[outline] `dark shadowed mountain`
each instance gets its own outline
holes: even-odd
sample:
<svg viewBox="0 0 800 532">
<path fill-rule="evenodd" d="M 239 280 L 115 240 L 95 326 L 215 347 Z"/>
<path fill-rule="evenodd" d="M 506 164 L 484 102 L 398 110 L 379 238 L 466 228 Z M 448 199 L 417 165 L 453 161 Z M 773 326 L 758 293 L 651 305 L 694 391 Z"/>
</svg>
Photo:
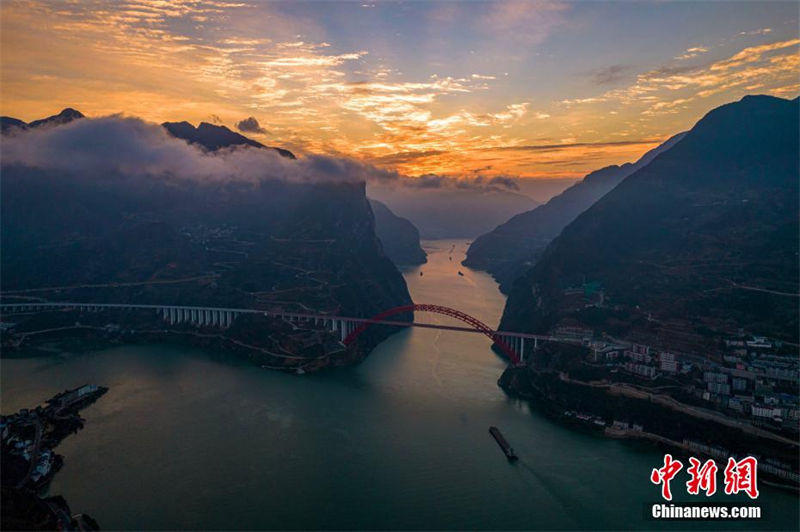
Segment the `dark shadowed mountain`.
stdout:
<svg viewBox="0 0 800 532">
<path fill-rule="evenodd" d="M 23 130 L 27 129 L 28 125 L 23 121 L 12 117 L 2 116 L 0 119 L 0 130 L 4 134 L 16 128 Z"/>
<path fill-rule="evenodd" d="M 536 265 L 514 283 L 500 327 L 506 330 L 547 331 L 560 324 L 577 322 L 603 332 L 705 354 L 723 334 L 736 333 L 738 329 L 798 342 L 798 176 L 798 101 L 765 96 L 750 96 L 711 111 L 692 128 L 679 143 L 633 174 L 580 215 L 546 248 Z"/>
<path fill-rule="evenodd" d="M 384 204 L 376 200 L 369 200 L 375 217 L 375 230 L 386 254 L 396 265 L 416 265 L 427 262 L 426 254 L 420 246 L 419 231 L 409 220 L 396 215 Z"/>
<path fill-rule="evenodd" d="M 419 232 L 408 220 L 398 217 L 384 205 L 377 202 L 371 202 L 375 217 L 375 229 L 378 237 L 382 243 L 384 251 L 395 264 L 419 264 L 425 262 L 425 254 L 419 246 Z M 196 128 L 187 121 L 180 122 L 166 122 L 161 125 L 174 136 L 201 146 L 210 151 L 236 145 L 245 145 L 259 148 L 276 150 L 283 156 L 292 159 L 296 158 L 292 152 L 281 148 L 269 147 L 238 133 L 234 132 L 223 126 L 218 126 L 203 122 Z"/>
<path fill-rule="evenodd" d="M 23 130 L 30 128 L 45 127 L 64 124 L 68 123 L 74 120 L 84 118 L 83 113 L 71 108 L 65 108 L 59 114 L 42 119 L 35 120 L 29 123 L 23 121 L 15 118 L 4 116 L 0 118 L 0 126 L 2 133 L 10 132 L 13 128 L 17 128 Z"/>
<path fill-rule="evenodd" d="M 306 182 L 277 179 L 206 180 L 174 179 L 169 175 L 77 170 L 67 163 L 59 170 L 3 162 L 0 184 L 0 274 L 4 300 L 25 300 L 29 293 L 51 300 L 198 305 L 271 309 L 368 317 L 388 308 L 409 304 L 411 300 L 402 275 L 382 250 L 363 182 L 338 180 Z M 311 327 L 303 327 L 265 318 L 242 318 L 214 341 L 267 367 L 307 371 L 359 361 L 390 331 L 385 327 L 370 327 L 356 346 L 342 347 L 339 337 Z M 156 315 L 114 317 L 127 328 L 150 331 L 164 329 Z M 182 143 L 163 136 L 163 150 L 185 149 Z M 14 140 L 22 143 L 32 132 L 22 130 Z M 210 337 L 188 337 L 189 341 L 208 342 Z M 87 316 L 69 319 L 84 322 Z"/>
<path fill-rule="evenodd" d="M 62 125 L 78 119 L 84 118 L 84 115 L 80 112 L 71 108 L 66 108 L 58 114 L 46 118 L 33 121 L 28 124 L 28 127 L 33 128 L 44 126 Z"/>
<path fill-rule="evenodd" d="M 174 136 L 195 144 L 201 145 L 206 149 L 212 151 L 225 147 L 237 145 L 247 145 L 255 147 L 276 150 L 280 155 L 295 160 L 295 155 L 288 150 L 280 148 L 267 146 L 233 131 L 224 126 L 219 126 L 203 122 L 196 128 L 187 121 L 181 122 L 166 122 L 161 125 Z"/>
<path fill-rule="evenodd" d="M 560 194 L 534 209 L 517 215 L 488 233 L 477 238 L 468 249 L 464 265 L 488 271 L 500 282 L 501 290 L 507 294 L 514 279 L 530 267 L 547 244 L 560 233 L 563 228 L 625 178 L 646 165 L 658 155 L 675 145 L 686 133 L 680 133 L 648 152 L 636 162 L 609 166 L 588 174 L 583 180 L 573 185 Z"/>
</svg>

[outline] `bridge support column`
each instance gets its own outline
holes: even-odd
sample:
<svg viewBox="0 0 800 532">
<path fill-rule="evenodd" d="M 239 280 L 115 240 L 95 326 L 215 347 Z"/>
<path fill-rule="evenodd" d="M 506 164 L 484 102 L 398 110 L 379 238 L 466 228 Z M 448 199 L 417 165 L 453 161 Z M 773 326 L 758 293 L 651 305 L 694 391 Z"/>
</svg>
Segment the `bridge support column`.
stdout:
<svg viewBox="0 0 800 532">
<path fill-rule="evenodd" d="M 520 362 L 524 363 L 525 359 L 525 338 L 523 337 L 519 339 L 521 340 L 521 342 L 520 353 L 519 351 L 520 358 Z"/>
</svg>

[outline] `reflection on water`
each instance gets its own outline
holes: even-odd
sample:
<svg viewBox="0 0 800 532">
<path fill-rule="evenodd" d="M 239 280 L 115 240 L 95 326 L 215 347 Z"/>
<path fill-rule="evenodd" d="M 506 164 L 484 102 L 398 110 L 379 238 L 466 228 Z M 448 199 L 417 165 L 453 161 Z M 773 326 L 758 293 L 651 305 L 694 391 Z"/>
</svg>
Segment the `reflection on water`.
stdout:
<svg viewBox="0 0 800 532">
<path fill-rule="evenodd" d="M 658 488 L 648 483 L 649 470 L 662 460 L 657 450 L 581 433 L 556 425 L 518 401 L 507 398 L 495 384 L 505 364 L 489 348 L 489 340 L 481 335 L 424 329 L 402 331 L 379 346 L 362 365 L 302 377 L 272 372 L 189 348 L 134 345 L 84 354 L 2 361 L 2 412 L 34 405 L 58 391 L 88 382 L 110 386 L 110 392 L 83 413 L 87 427 L 58 447 L 66 464 L 53 483 L 52 492 L 64 495 L 74 510 L 92 514 L 105 529 L 223 528 L 454 529 L 589 528 L 703 528 L 703 523 L 664 523 L 644 520 L 644 504 L 657 501 Z M 505 300 L 490 277 L 459 265 L 467 245 L 463 241 L 426 242 L 430 263 L 405 272 L 414 301 L 452 306 L 496 326 Z M 763 528 L 793 527 L 798 511 L 797 497 L 762 486 Z M 498 425 L 521 459 L 510 465 L 486 429 Z M 418 314 L 417 319 L 449 324 L 444 316 Z M 751 523 L 724 523 L 726 528 L 751 529 Z"/>
</svg>

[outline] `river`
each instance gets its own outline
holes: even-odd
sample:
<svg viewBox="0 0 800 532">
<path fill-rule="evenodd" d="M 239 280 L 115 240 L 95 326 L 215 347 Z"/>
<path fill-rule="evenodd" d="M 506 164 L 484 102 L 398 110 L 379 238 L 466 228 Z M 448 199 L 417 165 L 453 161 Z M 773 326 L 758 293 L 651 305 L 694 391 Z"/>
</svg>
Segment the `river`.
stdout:
<svg viewBox="0 0 800 532">
<path fill-rule="evenodd" d="M 489 339 L 476 334 L 414 328 L 395 335 L 381 345 L 359 366 L 300 376 L 269 371 L 192 348 L 155 345 L 132 345 L 85 353 L 2 361 L 2 413 L 33 406 L 66 388 L 92 383 L 108 386 L 111 390 L 83 413 L 86 429 L 66 439 L 57 450 L 66 458 L 49 491 L 64 496 L 74 511 L 92 514 L 104 529 L 388 529 L 543 529 L 738 528 L 796 528 L 799 497 L 761 485 L 764 519 L 757 522 L 654 522 L 645 518 L 646 503 L 658 502 L 660 489 L 648 482 L 650 470 L 663 464 L 663 454 L 651 447 L 580 432 L 555 424 L 522 402 L 508 398 L 496 384 L 505 363 L 491 352 Z M 429 263 L 404 272 L 414 301 L 452 306 L 496 326 L 505 300 L 490 276 L 461 266 L 466 241 L 425 241 Z M 521 459 L 510 465 L 486 429 L 498 425 Z M 449 318 L 419 314 L 416 318 L 445 324 Z M 676 478 L 672 492 L 685 492 Z M 713 498 L 725 502 L 736 499 L 722 495 Z"/>
</svg>

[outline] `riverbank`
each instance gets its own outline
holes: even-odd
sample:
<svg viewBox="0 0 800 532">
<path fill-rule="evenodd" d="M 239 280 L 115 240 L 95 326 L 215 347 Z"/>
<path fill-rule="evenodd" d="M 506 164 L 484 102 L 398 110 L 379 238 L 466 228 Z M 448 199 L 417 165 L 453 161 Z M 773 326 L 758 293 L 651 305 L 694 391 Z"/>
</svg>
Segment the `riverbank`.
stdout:
<svg viewBox="0 0 800 532">
<path fill-rule="evenodd" d="M 659 448 L 684 456 L 703 456 L 725 461 L 730 456 L 756 456 L 759 460 L 759 471 L 763 478 L 778 486 L 797 492 L 800 488 L 800 476 L 798 472 L 800 443 L 761 429 L 736 423 L 680 403 L 671 398 L 667 401 L 638 390 L 607 384 L 588 383 L 572 379 L 563 372 L 508 367 L 497 384 L 511 396 L 524 399 L 557 422 L 592 430 L 611 438 L 647 441 Z"/>
<path fill-rule="evenodd" d="M 62 467 L 65 460 L 54 451 L 64 439 L 82 429 L 85 423 L 78 413 L 96 401 L 107 392 L 108 388 L 92 385 L 84 385 L 78 388 L 63 391 L 32 409 L 24 408 L 15 414 L 2 416 L 2 480 L 3 498 L 2 529 L 8 530 L 49 529 L 70 530 L 98 530 L 97 524 L 91 517 L 81 514 L 73 516 L 65 499 L 58 496 L 44 497 L 52 480 Z"/>
<path fill-rule="evenodd" d="M 294 373 L 311 373 L 326 369 L 356 364 L 364 360 L 378 342 L 391 333 L 392 328 L 383 326 L 372 327 L 362 340 L 350 346 L 342 346 L 336 337 L 323 330 L 308 328 L 259 315 L 239 317 L 229 330 L 211 327 L 197 329 L 187 325 L 168 325 L 148 313 L 135 316 L 126 313 L 112 312 L 107 316 L 100 313 L 64 310 L 23 317 L 22 323 L 2 332 L 2 358 L 11 358 L 52 355 L 61 352 L 82 352 L 128 344 L 159 343 L 197 347 L 248 360 L 261 368 Z"/>
</svg>

